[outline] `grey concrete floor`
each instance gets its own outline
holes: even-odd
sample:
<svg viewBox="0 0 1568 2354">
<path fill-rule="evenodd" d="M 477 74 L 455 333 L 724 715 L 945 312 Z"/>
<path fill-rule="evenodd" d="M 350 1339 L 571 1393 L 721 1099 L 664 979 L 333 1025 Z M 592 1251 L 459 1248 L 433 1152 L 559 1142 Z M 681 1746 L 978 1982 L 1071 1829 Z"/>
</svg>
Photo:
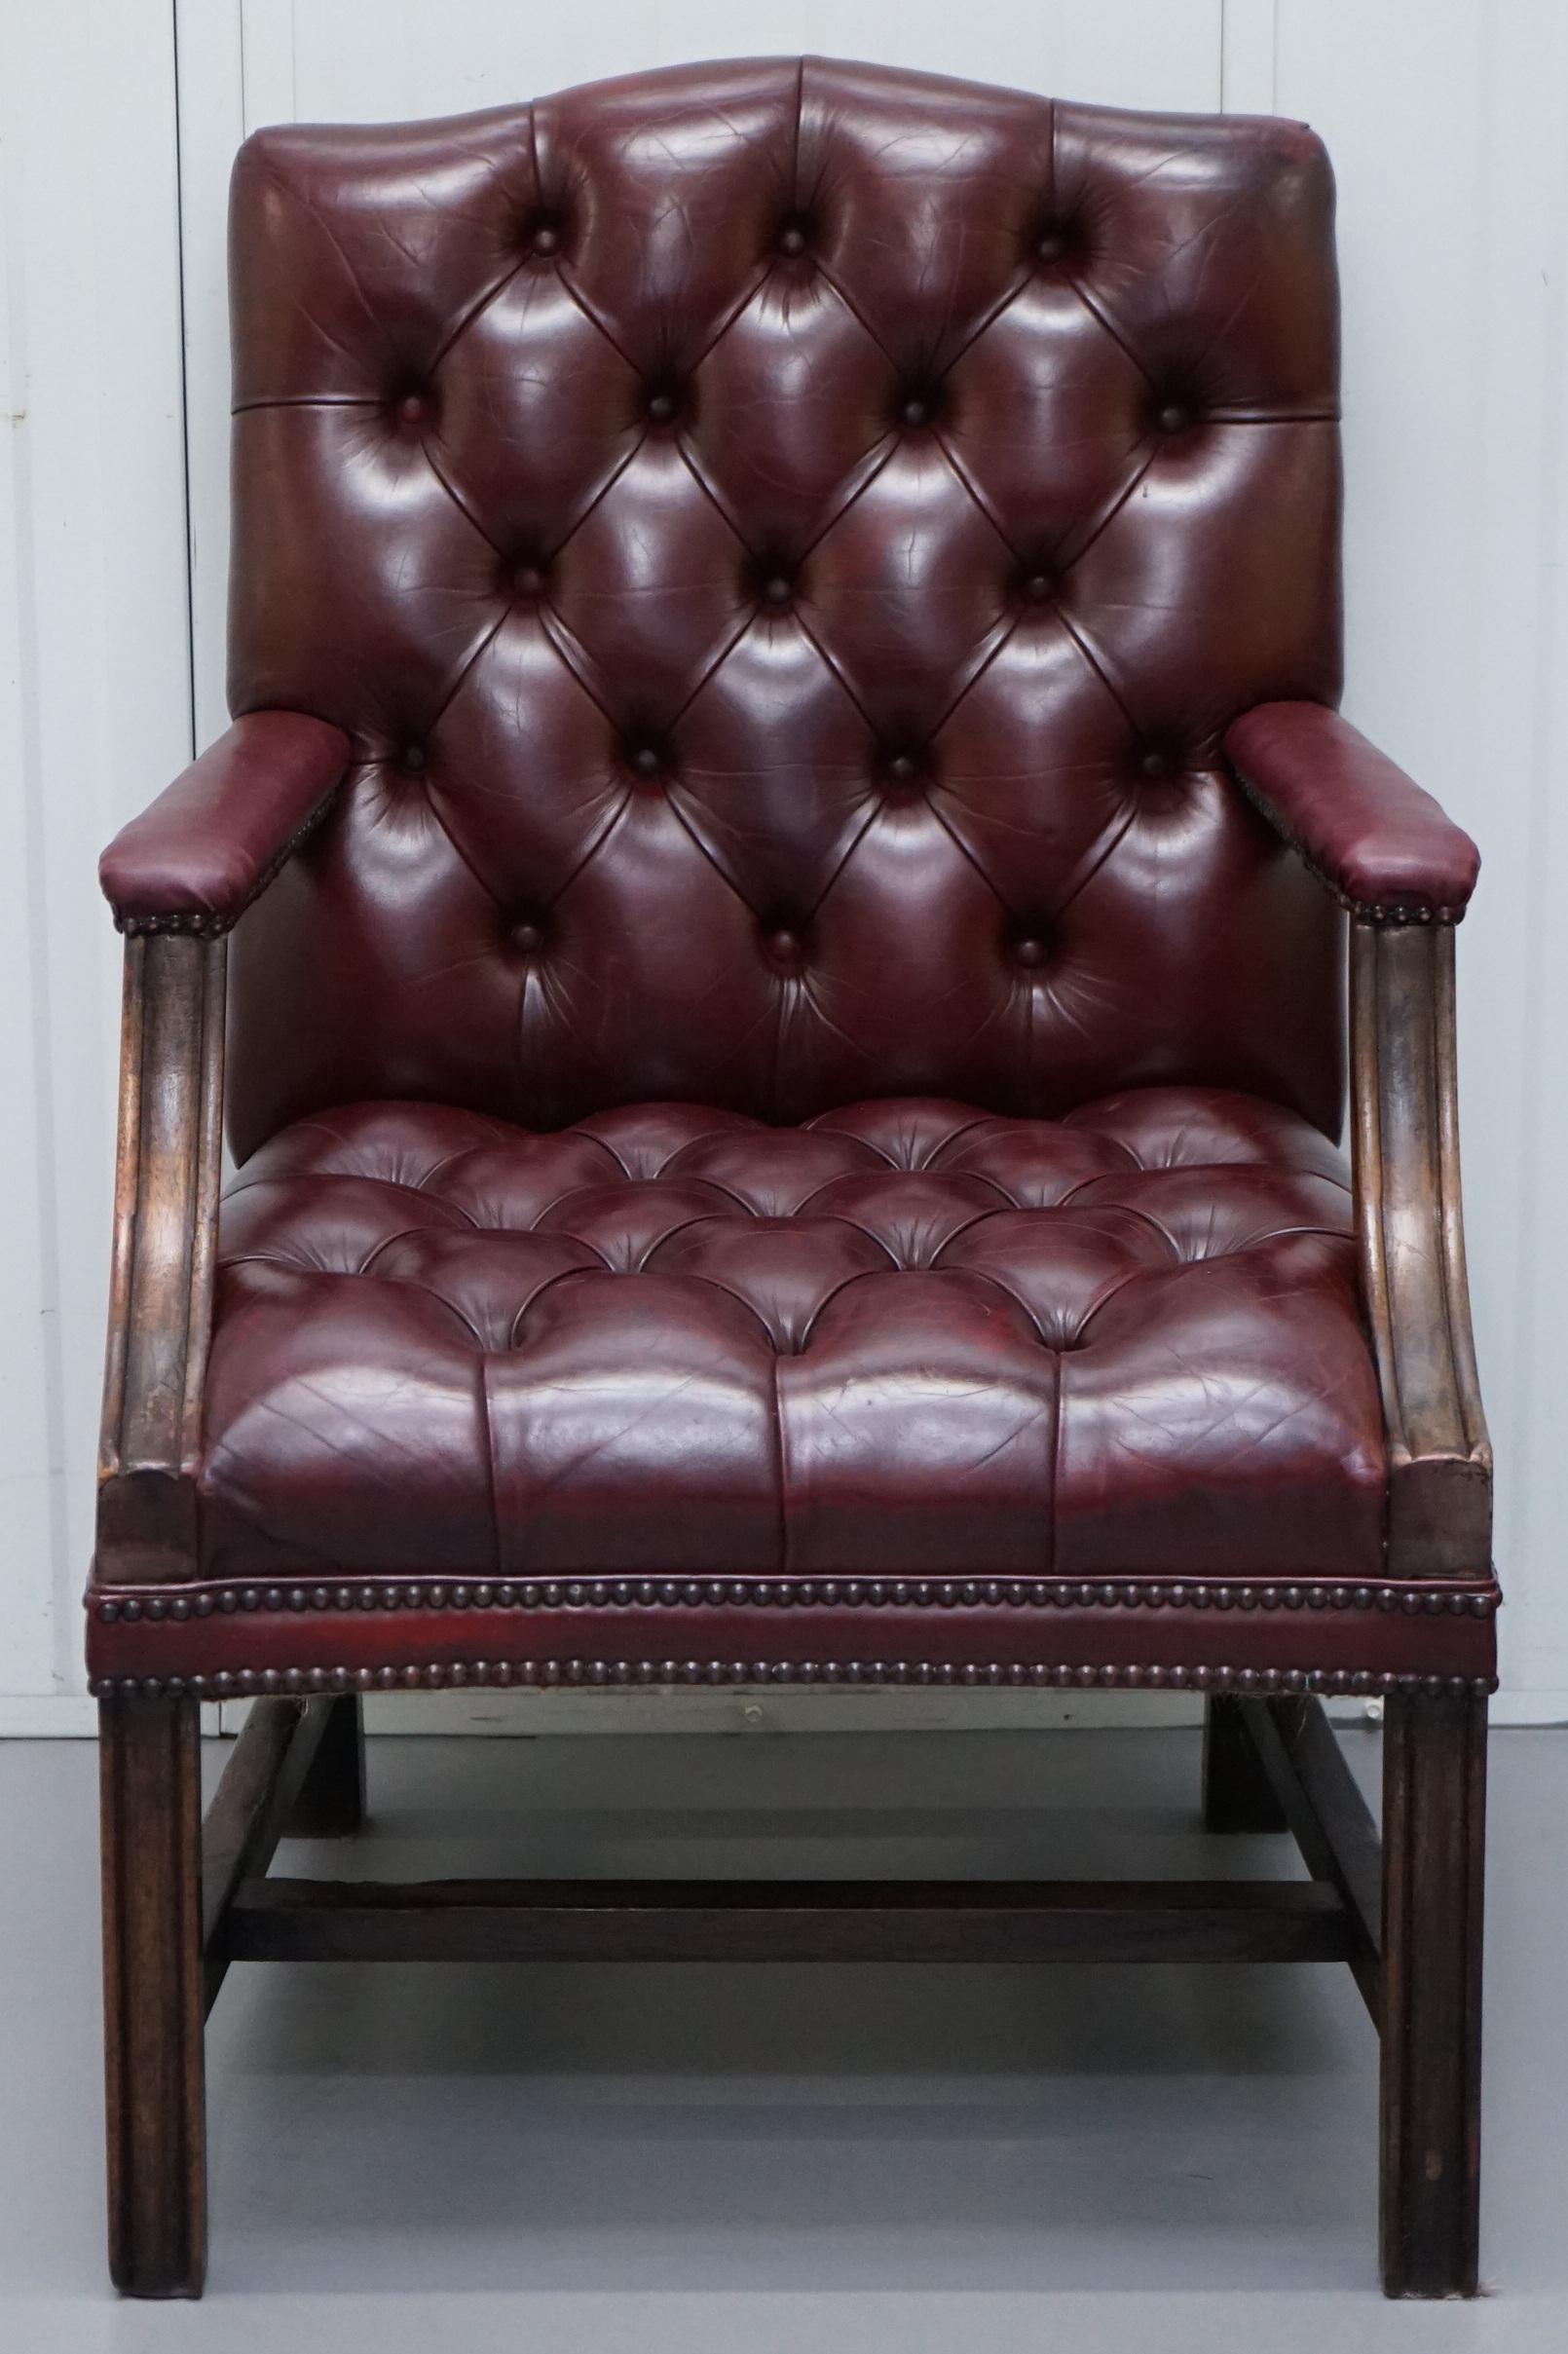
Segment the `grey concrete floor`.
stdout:
<svg viewBox="0 0 1568 2354">
<path fill-rule="evenodd" d="M 103 2280 L 93 1749 L 80 1742 L 0 1743 L 0 2346 L 6 2354 L 376 2348 L 376 2354 L 664 2353 L 987 2354 L 991 2348 L 1308 2350 L 1568 2349 L 1568 2055 L 1561 2021 L 1568 1895 L 1558 1828 L 1568 1811 L 1568 1734 L 1504 1732 L 1493 1738 L 1484 2263 L 1494 2293 L 1472 2305 L 1387 2306 L 1374 2286 L 1375 2039 L 1343 1968 L 244 1966 L 231 1972 L 209 2030 L 213 2239 L 208 2296 L 200 2306 L 119 2303 Z M 1269 1873 L 1288 1868 L 1286 1842 L 1203 1842 L 1196 1831 L 1197 1736 L 1135 1731 L 734 1737 L 386 1740 L 371 1743 L 372 1829 L 359 1844 L 285 1848 L 287 1869 L 392 1874 L 510 1872 Z M 1350 1734 L 1357 1770 L 1375 1777 L 1376 1737 Z"/>
</svg>

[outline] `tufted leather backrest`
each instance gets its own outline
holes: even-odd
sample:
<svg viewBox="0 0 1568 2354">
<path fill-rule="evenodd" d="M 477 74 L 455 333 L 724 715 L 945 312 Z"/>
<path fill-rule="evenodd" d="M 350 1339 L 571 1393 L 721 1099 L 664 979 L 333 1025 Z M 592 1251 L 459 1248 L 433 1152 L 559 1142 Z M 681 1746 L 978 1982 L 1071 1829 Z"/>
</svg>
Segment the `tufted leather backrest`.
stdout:
<svg viewBox="0 0 1568 2354">
<path fill-rule="evenodd" d="M 429 1097 L 544 1127 L 633 1099 L 685 1099 L 782 1121 L 873 1096 L 933 1093 L 1014 1114 L 1055 1114 L 1118 1086 L 1179 1080 L 1251 1089 L 1335 1129 L 1340 1109 L 1339 916 L 1223 773 L 1220 734 L 1252 702 L 1337 696 L 1339 677 L 1337 362 L 1330 174 L 1319 141 L 1289 122 L 1121 114 L 899 72 L 805 59 L 681 68 L 579 90 L 533 106 L 404 127 L 274 129 L 246 142 L 234 182 L 235 462 L 232 707 L 298 707 L 349 731 L 357 760 L 334 814 L 242 926 L 236 946 L 230 1104 L 237 1151 L 328 1102 Z"/>
</svg>

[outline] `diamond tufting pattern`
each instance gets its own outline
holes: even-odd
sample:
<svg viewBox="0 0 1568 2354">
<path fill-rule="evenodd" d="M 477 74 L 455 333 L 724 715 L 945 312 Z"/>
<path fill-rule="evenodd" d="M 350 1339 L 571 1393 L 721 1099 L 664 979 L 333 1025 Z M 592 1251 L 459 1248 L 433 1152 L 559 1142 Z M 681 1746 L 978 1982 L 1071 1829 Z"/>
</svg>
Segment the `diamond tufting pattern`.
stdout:
<svg viewBox="0 0 1568 2354">
<path fill-rule="evenodd" d="M 236 170 L 234 708 L 308 711 L 349 732 L 355 762 L 333 815 L 247 918 L 235 947 L 231 1131 L 243 1155 L 290 1119 L 354 1099 L 429 1097 L 544 1129 L 630 1102 L 676 1097 L 784 1123 L 876 1094 L 947 1094 L 1008 1115 L 1050 1116 L 1126 1085 L 1198 1082 L 1270 1097 L 1332 1132 L 1341 1096 L 1337 916 L 1225 775 L 1218 744 L 1237 712 L 1275 697 L 1334 700 L 1339 673 L 1337 362 L 1329 170 L 1316 138 L 1296 124 L 1122 115 L 811 58 L 677 69 L 458 121 L 399 127 L 271 129 L 247 143 Z"/>
<path fill-rule="evenodd" d="M 1150 1090 L 1096 1101 L 1057 1122 L 1012 1119 L 931 1099 L 874 1102 L 776 1131 L 730 1111 L 671 1104 L 616 1108 L 545 1136 L 470 1113 L 407 1104 L 359 1105 L 291 1127 L 252 1157 L 226 1199 L 202 1499 L 207 1565 L 221 1578 L 369 1572 L 436 1575 L 861 1574 L 1365 1576 L 1380 1563 L 1383 1466 L 1376 1383 L 1358 1323 L 1349 1197 L 1339 1154 L 1295 1115 L 1253 1100 L 1192 1090 Z"/>
</svg>

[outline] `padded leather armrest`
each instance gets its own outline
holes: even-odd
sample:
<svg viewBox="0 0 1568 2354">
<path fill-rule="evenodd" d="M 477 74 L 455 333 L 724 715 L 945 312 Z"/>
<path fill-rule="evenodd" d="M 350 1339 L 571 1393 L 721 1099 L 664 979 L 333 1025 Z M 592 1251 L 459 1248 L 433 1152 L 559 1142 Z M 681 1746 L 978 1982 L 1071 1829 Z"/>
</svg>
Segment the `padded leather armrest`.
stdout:
<svg viewBox="0 0 1568 2354">
<path fill-rule="evenodd" d="M 1256 707 L 1232 723 L 1223 743 L 1241 785 L 1279 831 L 1357 915 L 1382 921 L 1457 921 L 1475 889 L 1480 859 L 1475 845 L 1426 792 L 1338 714 L 1319 704 L 1279 702 Z"/>
<path fill-rule="evenodd" d="M 240 719 L 110 843 L 99 863 L 99 879 L 121 932 L 188 932 L 211 939 L 226 932 L 324 811 L 349 763 L 350 743 L 342 729 L 294 711 L 261 711 Z"/>
</svg>

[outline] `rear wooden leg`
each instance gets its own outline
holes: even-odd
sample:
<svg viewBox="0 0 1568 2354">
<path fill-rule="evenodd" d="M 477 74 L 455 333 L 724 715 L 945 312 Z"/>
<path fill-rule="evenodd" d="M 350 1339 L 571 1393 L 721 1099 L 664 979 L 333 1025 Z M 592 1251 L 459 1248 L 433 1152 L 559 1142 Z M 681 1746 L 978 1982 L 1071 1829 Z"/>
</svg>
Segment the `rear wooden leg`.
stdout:
<svg viewBox="0 0 1568 2354">
<path fill-rule="evenodd" d="M 205 2143 L 201 1868 L 201 1804 L 198 1704 L 186 1699 L 112 1700 L 99 1704 L 109 2256 L 112 2280 L 127 2295 L 146 2298 L 200 2297 L 205 2270 Z"/>
<path fill-rule="evenodd" d="M 1248 1733 L 1242 1700 L 1229 1695 L 1211 1695 L 1206 1701 L 1203 1755 L 1203 1817 L 1205 1828 L 1214 1832 L 1279 1832 L 1287 1829 L 1287 1820 Z"/>
<path fill-rule="evenodd" d="M 332 1701 L 326 1724 L 299 1792 L 288 1825 L 288 1836 L 303 1838 L 339 1837 L 360 1829 L 365 1817 L 365 1783 L 362 1704 L 357 1692 L 341 1696 Z"/>
<path fill-rule="evenodd" d="M 1473 2297 L 1477 2289 L 1482 1920 L 1487 1707 L 1485 1698 L 1445 1694 L 1391 1697 L 1384 1731 L 1384 1876 L 1380 2236 L 1384 2291 L 1391 2298 Z"/>
</svg>

